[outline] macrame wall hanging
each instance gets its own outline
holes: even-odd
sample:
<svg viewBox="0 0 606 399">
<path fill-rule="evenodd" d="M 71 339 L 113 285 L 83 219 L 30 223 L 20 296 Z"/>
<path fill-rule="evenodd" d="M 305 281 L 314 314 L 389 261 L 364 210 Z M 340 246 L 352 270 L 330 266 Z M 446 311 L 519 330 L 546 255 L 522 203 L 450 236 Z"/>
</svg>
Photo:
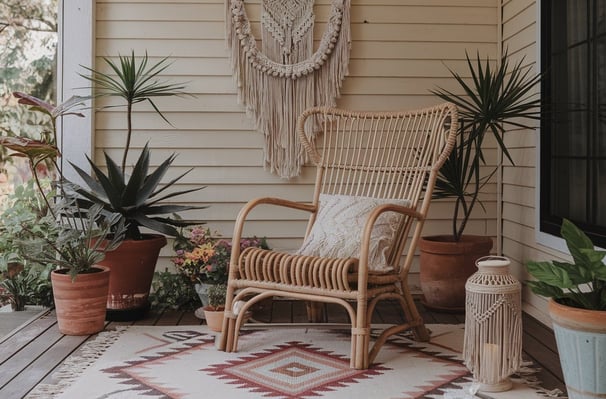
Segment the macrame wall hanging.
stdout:
<svg viewBox="0 0 606 399">
<path fill-rule="evenodd" d="M 290 178 L 299 175 L 306 156 L 295 132 L 297 116 L 310 106 L 334 106 L 339 95 L 342 81 L 348 71 L 350 40 L 350 0 L 332 0 L 328 23 L 315 52 L 313 39 L 314 15 L 313 10 L 314 0 L 262 0 L 261 29 L 261 50 L 257 46 L 245 8 L 243 0 L 226 0 L 227 16 L 227 42 L 231 52 L 232 71 L 237 83 L 239 101 L 246 107 L 247 113 L 255 119 L 256 129 L 264 134 L 265 141 L 264 156 L 265 167 L 281 177 Z"/>
</svg>

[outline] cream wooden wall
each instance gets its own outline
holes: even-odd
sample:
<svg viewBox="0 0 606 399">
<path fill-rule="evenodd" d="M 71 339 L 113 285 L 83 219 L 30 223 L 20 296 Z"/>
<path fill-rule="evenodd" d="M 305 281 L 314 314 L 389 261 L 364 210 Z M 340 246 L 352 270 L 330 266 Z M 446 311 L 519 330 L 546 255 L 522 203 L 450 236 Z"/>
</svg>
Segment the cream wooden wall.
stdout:
<svg viewBox="0 0 606 399">
<path fill-rule="evenodd" d="M 210 207 L 186 216 L 206 221 L 211 229 L 230 236 L 236 214 L 245 201 L 255 196 L 278 196 L 296 200 L 306 200 L 311 196 L 313 172 L 307 168 L 300 177 L 287 181 L 269 174 L 262 167 L 262 136 L 252 129 L 252 123 L 238 103 L 224 42 L 224 5 L 222 0 L 98 0 L 96 4 L 96 57 L 130 53 L 131 48 L 140 54 L 146 50 L 155 59 L 169 55 L 174 61 L 167 76 L 175 81 L 185 81 L 193 97 L 158 100 L 158 104 L 175 128 L 166 124 L 146 106 L 138 108 L 135 117 L 134 147 L 141 148 L 147 140 L 153 148 L 153 160 L 155 164 L 173 152 L 179 153 L 172 175 L 193 167 L 181 188 L 207 186 L 203 190 L 181 200 Z M 431 105 L 439 100 L 428 92 L 435 87 L 456 88 L 446 67 L 465 72 L 465 50 L 494 58 L 497 53 L 498 33 L 498 4 L 496 0 L 352 0 L 352 45 L 349 75 L 345 80 L 338 106 L 361 110 L 398 109 Z M 248 234 L 268 237 L 271 247 L 293 249 L 300 245 L 305 226 L 304 214 L 292 211 L 263 209 L 253 214 Z M 96 112 L 95 159 L 101 163 L 103 149 L 114 155 L 119 154 L 124 141 L 124 116 L 120 109 Z M 479 210 L 468 228 L 469 233 L 496 235 L 496 185 L 492 185 L 485 196 L 487 213 Z M 451 202 L 434 204 L 431 211 L 432 219 L 426 226 L 426 234 L 435 234 L 449 231 L 448 219 L 451 212 Z M 324 28 L 330 0 L 317 0 L 317 30 Z M 258 20 L 260 0 L 247 2 L 252 19 Z M 159 268 L 169 266 L 170 248 L 166 247 Z M 418 279 L 414 270 L 411 282 L 415 286 Z"/>
</svg>

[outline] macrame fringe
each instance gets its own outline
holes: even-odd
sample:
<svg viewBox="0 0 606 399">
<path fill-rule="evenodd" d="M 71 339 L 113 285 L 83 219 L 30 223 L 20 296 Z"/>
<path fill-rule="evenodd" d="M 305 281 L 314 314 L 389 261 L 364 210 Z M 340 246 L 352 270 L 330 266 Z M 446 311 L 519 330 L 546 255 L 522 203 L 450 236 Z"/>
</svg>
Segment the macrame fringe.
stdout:
<svg viewBox="0 0 606 399">
<path fill-rule="evenodd" d="M 264 166 L 271 172 L 285 178 L 298 176 L 305 161 L 305 153 L 295 131 L 297 117 L 306 109 L 313 106 L 335 106 L 344 77 L 348 74 L 349 52 L 351 46 L 350 25 L 350 0 L 336 0 L 332 2 L 329 20 L 317 50 L 313 52 L 313 0 L 309 0 L 297 10 L 290 24 L 283 25 L 284 20 L 272 17 L 282 17 L 280 11 L 273 8 L 293 10 L 289 0 L 264 0 L 262 19 L 262 49 L 258 50 L 242 0 L 226 0 L 227 45 L 231 53 L 231 68 L 237 86 L 239 102 L 245 106 L 247 114 L 255 119 L 255 129 L 264 134 Z"/>
<path fill-rule="evenodd" d="M 518 302 L 518 294 L 497 293 L 493 294 L 471 292 L 467 291 L 465 296 L 467 304 L 463 358 L 467 367 L 474 373 L 474 377 L 494 383 L 498 382 L 502 376 L 507 376 L 514 373 L 522 362 L 522 328 Z M 496 290 L 499 288 L 489 287 Z"/>
<path fill-rule="evenodd" d="M 51 377 L 58 381 L 54 384 L 40 384 L 33 389 L 24 399 L 48 399 L 56 396 L 62 393 L 82 375 L 87 368 L 91 365 L 127 330 L 127 326 L 118 326 L 115 330 L 111 330 L 100 332 L 94 340 L 85 344 L 78 356 L 70 356 Z"/>
</svg>

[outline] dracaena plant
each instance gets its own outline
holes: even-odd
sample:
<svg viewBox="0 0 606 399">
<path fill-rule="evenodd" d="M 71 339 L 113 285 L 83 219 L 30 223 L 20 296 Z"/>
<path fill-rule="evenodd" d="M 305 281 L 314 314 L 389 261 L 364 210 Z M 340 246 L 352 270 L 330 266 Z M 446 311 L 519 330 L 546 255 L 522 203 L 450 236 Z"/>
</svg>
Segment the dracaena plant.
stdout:
<svg viewBox="0 0 606 399">
<path fill-rule="evenodd" d="M 177 96 L 184 95 L 184 85 L 167 83 L 159 78 L 170 64 L 166 57 L 155 63 L 150 63 L 147 53 L 138 60 L 133 50 L 129 56 L 119 56 L 117 62 L 105 57 L 103 61 L 109 69 L 110 73 L 105 73 L 95 69 L 84 67 L 91 75 L 81 75 L 92 83 L 95 90 L 94 97 L 117 97 L 123 100 L 126 106 L 126 140 L 120 166 L 106 153 L 107 172 L 103 171 L 88 158 L 93 173 L 88 173 L 78 166 L 71 164 L 83 180 L 85 186 L 78 186 L 75 191 L 83 197 L 83 204 L 100 204 L 108 212 L 121 214 L 125 218 L 127 225 L 126 239 L 142 239 L 141 226 L 173 237 L 179 233 L 174 227 L 198 223 L 199 221 L 189 222 L 176 217 L 162 216 L 202 207 L 175 205 L 161 205 L 160 201 L 202 189 L 202 187 L 167 193 L 189 170 L 159 187 L 162 179 L 175 159 L 174 154 L 162 162 L 154 171 L 150 171 L 150 151 L 147 143 L 141 152 L 129 176 L 127 172 L 127 158 L 130 150 L 133 127 L 133 106 L 146 101 L 164 121 L 168 122 L 153 100 L 158 97 Z"/>
<path fill-rule="evenodd" d="M 437 96 L 456 105 L 459 110 L 460 121 L 458 135 L 454 149 L 440 170 L 433 194 L 434 198 L 455 198 L 455 206 L 452 218 L 452 241 L 459 241 L 476 204 L 482 205 L 479 198 L 482 189 L 497 170 L 499 166 L 484 174 L 485 161 L 483 145 L 487 134 L 494 136 L 499 149 L 513 165 L 512 158 L 504 142 L 504 135 L 507 128 L 512 126 L 526 128 L 533 128 L 526 123 L 539 118 L 540 98 L 535 94 L 542 75 L 534 75 L 530 66 L 524 67 L 522 59 L 510 68 L 506 53 L 500 60 L 494 69 L 488 59 L 483 63 L 478 53 L 475 63 L 466 55 L 468 70 L 472 78 L 469 84 L 459 73 L 449 70 L 461 89 L 461 94 L 440 88 L 431 92 Z"/>
<path fill-rule="evenodd" d="M 531 261 L 527 263 L 527 271 L 536 279 L 527 282 L 533 292 L 544 297 L 552 298 L 557 302 L 564 305 L 585 309 L 606 311 L 606 265 L 603 260 L 606 255 L 606 251 L 596 250 L 591 240 L 575 225 L 571 221 L 564 219 L 561 228 L 561 235 L 565 240 L 569 251 L 572 257 L 572 263 L 556 261 L 546 262 Z"/>
</svg>

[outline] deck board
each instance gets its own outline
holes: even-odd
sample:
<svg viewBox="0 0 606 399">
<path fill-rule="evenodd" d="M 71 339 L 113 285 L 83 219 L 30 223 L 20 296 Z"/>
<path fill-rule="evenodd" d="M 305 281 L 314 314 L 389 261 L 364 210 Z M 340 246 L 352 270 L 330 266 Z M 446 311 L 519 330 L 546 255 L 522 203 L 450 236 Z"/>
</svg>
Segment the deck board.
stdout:
<svg viewBox="0 0 606 399">
<path fill-rule="evenodd" d="M 93 337 L 72 337 L 62 335 L 58 330 L 54 311 L 49 311 L 0 342 L 0 398 L 21 398 L 40 382 L 53 383 L 53 373 L 63 360 L 81 350 L 82 344 Z M 524 357 L 537 363 L 543 369 L 537 376 L 545 388 L 551 389 L 555 388 L 564 389 L 553 332 L 530 316 L 524 315 Z M 299 301 L 285 300 L 274 300 L 259 304 L 255 309 L 255 320 L 262 322 L 283 323 L 308 323 L 305 304 Z M 135 322 L 108 322 L 105 329 L 125 325 L 198 325 L 204 323 L 191 312 L 167 310 L 162 311 L 152 310 L 142 319 Z M 403 314 L 396 301 L 384 301 L 378 305 L 372 320 L 376 323 L 387 323 L 400 322 L 404 320 Z M 419 312 L 428 324 L 442 323 L 449 324 L 464 323 L 464 313 L 438 313 L 425 308 L 422 304 L 418 303 Z M 339 306 L 330 304 L 325 306 L 324 321 L 331 323 L 342 323 L 348 320 L 347 313 Z"/>
</svg>

